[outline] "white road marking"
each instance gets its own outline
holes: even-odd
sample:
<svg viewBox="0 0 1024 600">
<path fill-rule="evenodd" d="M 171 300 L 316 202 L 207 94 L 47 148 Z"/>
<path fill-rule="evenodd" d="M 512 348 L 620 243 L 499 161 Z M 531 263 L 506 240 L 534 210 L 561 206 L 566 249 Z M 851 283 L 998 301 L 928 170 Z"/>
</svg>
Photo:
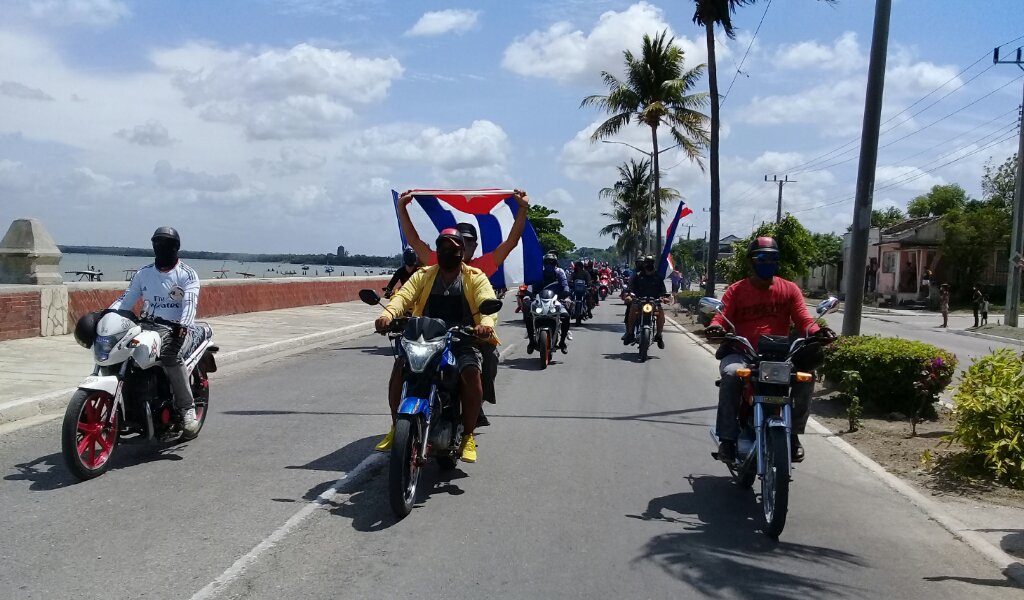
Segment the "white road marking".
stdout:
<svg viewBox="0 0 1024 600">
<path fill-rule="evenodd" d="M 238 560 L 218 577 L 193 595 L 190 600 L 207 600 L 215 597 L 257 561 L 260 555 L 282 540 L 306 519 L 335 495 L 343 490 L 346 485 L 356 479 L 365 471 L 384 461 L 386 454 L 373 453 L 368 456 L 353 469 L 335 482 L 332 487 L 320 494 L 317 499 L 305 506 L 290 518 L 285 523 Z"/>
</svg>

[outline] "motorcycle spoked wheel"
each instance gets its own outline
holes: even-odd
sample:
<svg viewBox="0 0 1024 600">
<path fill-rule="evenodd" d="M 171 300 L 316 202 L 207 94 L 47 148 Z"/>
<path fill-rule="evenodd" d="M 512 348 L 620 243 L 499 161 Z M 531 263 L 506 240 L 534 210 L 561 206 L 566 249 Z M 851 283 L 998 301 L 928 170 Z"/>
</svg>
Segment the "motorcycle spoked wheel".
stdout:
<svg viewBox="0 0 1024 600">
<path fill-rule="evenodd" d="M 641 362 L 645 362 L 648 358 L 648 351 L 651 341 L 651 328 L 646 326 L 641 329 L 639 352 L 639 357 Z"/>
<path fill-rule="evenodd" d="M 546 368 L 550 361 L 551 353 L 550 333 L 545 329 L 541 329 L 537 334 L 538 338 L 537 349 L 539 353 L 540 365 L 542 370 Z"/>
<path fill-rule="evenodd" d="M 765 473 L 761 481 L 761 499 L 763 512 L 765 519 L 765 533 L 774 540 L 779 537 L 785 526 L 788 510 L 788 500 L 790 479 L 789 474 L 789 463 L 790 459 L 787 435 L 783 428 L 775 427 L 769 427 L 766 432 L 765 438 L 766 448 Z"/>
<path fill-rule="evenodd" d="M 181 440 L 188 441 L 195 439 L 199 434 L 204 426 L 208 411 L 210 393 L 209 386 L 209 380 L 207 375 L 197 370 L 197 374 L 194 378 L 193 389 L 194 400 L 197 420 L 199 421 L 199 429 L 193 434 L 183 431 Z"/>
<path fill-rule="evenodd" d="M 389 500 L 393 511 L 401 519 L 410 513 L 415 503 L 419 477 L 422 467 L 419 452 L 421 444 L 421 430 L 419 418 L 400 417 L 396 422 L 394 439 L 390 456 L 388 490 Z"/>
<path fill-rule="evenodd" d="M 111 459 L 119 441 L 118 431 L 120 415 L 115 410 L 114 398 L 109 393 L 97 390 L 77 390 L 71 399 L 65 413 L 62 429 L 62 453 L 66 464 L 71 472 L 80 479 L 85 480 L 100 476 L 109 469 Z M 108 426 L 104 424 L 113 410 L 113 415 Z"/>
</svg>

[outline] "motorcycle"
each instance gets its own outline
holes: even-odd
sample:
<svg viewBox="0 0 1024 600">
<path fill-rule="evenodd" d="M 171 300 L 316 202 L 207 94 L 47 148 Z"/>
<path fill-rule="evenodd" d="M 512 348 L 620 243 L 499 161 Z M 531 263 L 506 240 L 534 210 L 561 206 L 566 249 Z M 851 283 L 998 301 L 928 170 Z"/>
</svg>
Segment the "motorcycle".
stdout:
<svg viewBox="0 0 1024 600">
<path fill-rule="evenodd" d="M 525 284 L 521 284 L 518 288 L 516 296 L 517 307 L 515 312 L 520 313 L 524 313 L 524 317 L 525 319 L 526 312 L 523 310 L 529 307 L 524 304 L 524 300 L 529 294 L 529 287 Z"/>
<path fill-rule="evenodd" d="M 738 416 L 740 427 L 736 460 L 727 466 L 738 485 L 745 489 L 750 488 L 756 478 L 760 478 L 762 511 L 765 521 L 764 533 L 776 540 L 785 526 L 788 510 L 789 488 L 792 471 L 790 442 L 792 429 L 792 384 L 814 382 L 813 370 L 823 361 L 822 342 L 806 336 L 792 340 L 787 336 L 760 336 L 756 352 L 748 339 L 728 332 L 723 339 L 743 355 L 749 366 L 737 370 L 737 375 L 745 380 Z M 705 297 L 699 302 L 699 309 L 708 317 L 723 313 L 724 305 L 717 299 Z M 837 309 L 840 301 L 831 296 L 817 306 L 816 313 L 821 317 Z M 717 460 L 720 440 L 713 425 L 710 433 L 715 449 L 711 455 Z M 730 329 L 736 331 L 731 322 L 725 319 Z"/>
<path fill-rule="evenodd" d="M 600 277 L 598 284 L 598 294 L 601 301 L 605 300 L 610 292 L 611 284 L 609 277 Z"/>
<path fill-rule="evenodd" d="M 419 475 L 429 459 L 434 458 L 443 470 L 455 469 L 463 437 L 459 383 L 460 379 L 451 350 L 453 341 L 469 339 L 475 335 L 472 328 L 459 326 L 448 328 L 444 321 L 427 317 L 402 317 L 392 320 L 389 333 L 401 333 L 400 344 L 406 358 L 402 396 L 395 425 L 394 440 L 389 459 L 388 496 L 392 509 L 399 518 L 407 516 L 415 504 Z M 479 313 L 489 315 L 501 311 L 502 301 L 490 298 L 481 304 Z M 380 299 L 373 290 L 360 290 L 359 297 L 368 304 L 380 304 Z"/>
<path fill-rule="evenodd" d="M 534 328 L 532 341 L 539 354 L 540 364 L 541 369 L 545 369 L 552 359 L 552 351 L 561 329 L 560 318 L 560 309 L 562 305 L 553 287 L 560 285 L 555 281 L 540 291 L 534 298 L 530 298 L 529 307 L 524 318 L 529 318 L 533 320 Z"/>
<path fill-rule="evenodd" d="M 637 304 L 641 307 L 639 317 L 636 322 L 634 328 L 634 344 L 638 344 L 639 348 L 639 356 L 640 362 L 645 362 L 648 357 L 650 347 L 653 341 L 657 326 L 656 319 L 657 312 L 661 311 L 661 300 L 657 298 L 643 297 L 637 297 L 632 300 L 633 304 Z"/>
<path fill-rule="evenodd" d="M 159 363 L 161 348 L 161 335 L 145 326 L 156 324 L 178 328 L 178 324 L 149 315 L 147 304 L 139 317 L 129 310 L 106 311 L 96 324 L 95 340 L 87 341 L 76 338 L 82 346 L 93 350 L 95 359 L 94 371 L 80 383 L 67 406 L 62 427 L 62 455 L 70 471 L 82 480 L 98 477 L 109 469 L 111 460 L 121 440 L 150 440 L 173 441 L 194 439 L 199 433 L 189 434 L 182 429 L 169 381 Z M 208 374 L 217 371 L 215 357 L 218 347 L 211 345 L 212 331 L 208 324 L 196 322 L 196 330 L 201 338 L 184 362 L 194 398 L 196 414 L 201 429 L 207 416 L 210 396 Z"/>
<path fill-rule="evenodd" d="M 589 291 L 585 281 L 578 279 L 573 281 L 573 293 L 570 306 L 570 318 L 574 319 L 578 327 L 584 319 L 587 319 L 588 309 L 587 305 L 588 301 Z"/>
</svg>

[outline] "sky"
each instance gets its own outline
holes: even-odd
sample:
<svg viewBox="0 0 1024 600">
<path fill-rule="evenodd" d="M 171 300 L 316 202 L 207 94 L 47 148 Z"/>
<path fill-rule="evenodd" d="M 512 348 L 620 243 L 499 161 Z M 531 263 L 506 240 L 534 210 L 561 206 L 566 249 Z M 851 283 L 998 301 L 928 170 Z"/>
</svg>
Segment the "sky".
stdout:
<svg viewBox="0 0 1024 600">
<path fill-rule="evenodd" d="M 537 203 L 558 210 L 567 235 L 579 246 L 608 247 L 614 240 L 598 235 L 610 206 L 597 192 L 616 183 L 618 166 L 651 149 L 650 129 L 632 124 L 612 139 L 623 144 L 592 143 L 591 133 L 608 115 L 579 103 L 586 95 L 607 93 L 600 72 L 623 74 L 623 50 L 639 51 L 643 36 L 667 30 L 684 51 L 688 69 L 707 62 L 703 29 L 692 23 L 692 1 L 540 0 L 505 1 L 305 0 L 1 0 L 0 16 L 0 230 L 15 218 L 39 217 L 58 243 L 145 247 L 152 230 L 163 224 L 178 227 L 186 249 L 213 251 L 323 253 L 344 245 L 350 253 L 395 254 L 401 250 L 390 191 L 411 188 L 522 188 Z M 810 231 L 843 233 L 851 222 L 874 2 L 845 0 L 833 5 L 811 0 L 762 0 L 735 13 L 736 39 L 716 36 L 722 104 L 722 235 L 747 235 L 759 222 L 774 219 L 778 189 L 764 175 L 795 179 L 784 188 L 784 211 L 792 212 Z M 1004 56 L 1024 43 L 1024 8 L 1019 0 L 987 0 L 982 11 L 959 0 L 897 0 L 893 1 L 874 207 L 900 207 L 937 184 L 957 183 L 978 198 L 985 163 L 1001 163 L 1016 150 L 1023 70 L 1014 65 L 992 65 L 992 48 L 1005 43 Z M 663 184 L 677 189 L 693 211 L 679 234 L 700 238 L 708 229 L 709 181 L 706 171 L 674 150 L 662 153 Z M 707 92 L 706 76 L 692 91 Z M 659 144 L 671 146 L 667 131 Z"/>
</svg>

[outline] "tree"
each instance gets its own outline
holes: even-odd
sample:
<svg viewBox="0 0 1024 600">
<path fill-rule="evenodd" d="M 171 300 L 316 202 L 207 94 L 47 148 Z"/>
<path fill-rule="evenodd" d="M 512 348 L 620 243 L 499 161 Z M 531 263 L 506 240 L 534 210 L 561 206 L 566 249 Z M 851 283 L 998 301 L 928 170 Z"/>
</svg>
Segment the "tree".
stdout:
<svg viewBox="0 0 1024 600">
<path fill-rule="evenodd" d="M 707 242 L 703 239 L 690 240 L 682 239 L 676 242 L 671 251 L 672 256 L 678 271 L 699 275 L 704 273 L 706 266 L 704 261 Z"/>
<path fill-rule="evenodd" d="M 996 249 L 1009 247 L 1011 220 L 1011 212 L 997 203 L 987 202 L 971 201 L 965 207 L 952 210 L 943 217 L 944 240 L 942 246 L 943 257 L 951 267 L 950 271 L 953 277 L 953 289 L 959 296 L 966 297 L 972 286 L 978 283 Z"/>
<path fill-rule="evenodd" d="M 614 220 L 599 231 L 599 235 L 611 235 L 616 241 L 616 247 L 620 253 L 626 256 L 627 260 L 649 249 L 649 224 L 655 212 L 653 199 L 653 179 L 650 169 L 650 161 L 643 160 L 638 163 L 632 159 L 618 167 L 620 179 L 611 187 L 599 190 L 599 197 L 612 200 L 612 210 L 601 215 Z M 678 191 L 672 188 L 659 189 L 663 203 L 679 197 Z"/>
<path fill-rule="evenodd" d="M 651 130 L 654 198 L 661 198 L 658 129 L 663 125 L 667 126 L 672 137 L 688 158 L 701 166 L 700 153 L 707 144 L 706 115 L 697 110 L 707 103 L 707 93 L 689 93 L 703 73 L 703 64 L 688 70 L 684 69 L 684 54 L 682 49 L 674 44 L 674 38 L 666 39 L 667 31 L 663 31 L 654 38 L 645 34 L 640 58 L 635 57 L 630 50 L 624 51 L 626 78 L 624 82 L 605 70 L 600 74 L 609 91 L 608 95 L 592 95 L 583 99 L 580 107 L 594 105 L 613 115 L 593 132 L 592 141 L 609 138 L 634 120 L 639 124 L 648 126 Z M 660 255 L 662 246 L 662 206 L 656 209 L 656 238 L 655 253 Z"/>
<path fill-rule="evenodd" d="M 770 236 L 775 238 L 779 246 L 780 260 L 778 276 L 791 280 L 807 273 L 818 255 L 818 248 L 813 237 L 794 216 L 787 213 L 780 223 L 762 223 L 749 237 L 734 244 L 734 253 L 732 257 L 718 261 L 718 265 L 730 283 L 743 279 L 749 275 L 748 264 L 746 253 L 748 245 L 755 237 Z"/>
<path fill-rule="evenodd" d="M 562 223 L 560 219 L 553 217 L 559 211 L 536 204 L 530 204 L 528 211 L 528 219 L 534 230 L 544 253 L 555 252 L 559 257 L 564 257 L 575 248 L 575 244 L 561 233 Z"/>
<path fill-rule="evenodd" d="M 897 207 L 890 207 L 885 210 L 873 209 L 871 215 L 871 226 L 884 229 L 903 222 L 907 218 Z"/>
<path fill-rule="evenodd" d="M 832 233 L 813 233 L 811 235 L 815 248 L 815 253 L 813 257 L 809 262 L 811 267 L 835 266 L 842 262 L 842 239 L 839 235 Z"/>
<path fill-rule="evenodd" d="M 1009 157 L 999 167 L 993 167 L 991 163 L 985 164 L 982 182 L 983 198 L 985 202 L 999 206 L 1008 211 L 1012 211 L 1014 199 L 1015 181 L 1017 158 L 1016 153 Z"/>
<path fill-rule="evenodd" d="M 968 199 L 966 191 L 956 183 L 948 185 L 934 185 L 927 194 L 918 196 L 909 202 L 907 210 L 908 216 L 914 218 L 933 216 L 941 216 L 954 209 L 966 207 Z"/>
<path fill-rule="evenodd" d="M 708 272 L 705 295 L 714 296 L 715 275 L 720 229 L 720 201 L 719 154 L 720 102 L 717 77 L 717 66 L 714 29 L 716 25 L 721 27 L 729 39 L 735 39 L 735 32 L 732 22 L 732 15 L 738 7 L 752 4 L 757 0 L 695 0 L 694 24 L 704 27 L 708 59 L 708 74 L 711 118 L 709 146 L 710 194 L 710 214 Z M 833 4 L 835 0 L 822 0 Z"/>
</svg>

